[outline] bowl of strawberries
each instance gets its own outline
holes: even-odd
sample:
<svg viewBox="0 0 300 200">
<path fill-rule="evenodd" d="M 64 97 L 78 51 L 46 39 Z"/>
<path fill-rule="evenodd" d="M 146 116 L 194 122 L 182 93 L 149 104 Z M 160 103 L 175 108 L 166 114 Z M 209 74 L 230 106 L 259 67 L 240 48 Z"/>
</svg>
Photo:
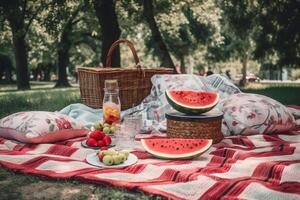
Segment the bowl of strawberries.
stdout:
<svg viewBox="0 0 300 200">
<path fill-rule="evenodd" d="M 88 136 L 86 140 L 82 141 L 82 146 L 87 148 L 98 149 L 100 148 L 105 149 L 114 146 L 112 137 L 114 133 L 114 127 L 111 125 L 104 123 L 98 122 L 97 121 L 93 127 L 92 126 L 92 130 L 88 135 Z"/>
</svg>

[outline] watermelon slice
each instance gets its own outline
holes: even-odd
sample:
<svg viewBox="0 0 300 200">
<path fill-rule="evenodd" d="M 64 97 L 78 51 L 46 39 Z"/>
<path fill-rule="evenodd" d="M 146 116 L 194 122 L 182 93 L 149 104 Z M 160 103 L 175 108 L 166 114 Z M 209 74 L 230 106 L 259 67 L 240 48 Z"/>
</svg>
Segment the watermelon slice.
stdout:
<svg viewBox="0 0 300 200">
<path fill-rule="evenodd" d="M 183 113 L 188 114 L 200 114 L 206 112 L 207 112 L 213 108 L 217 104 L 219 100 L 219 97 L 218 93 L 212 92 L 198 92 L 194 91 L 176 90 L 167 90 L 166 93 L 166 97 L 170 105 L 176 110 Z"/>
<path fill-rule="evenodd" d="M 172 138 L 157 138 L 153 139 L 142 139 L 141 142 L 146 151 L 156 157 L 166 159 L 188 159 L 196 157 L 208 150 L 212 144 L 212 140 L 210 139 L 192 139 Z"/>
</svg>

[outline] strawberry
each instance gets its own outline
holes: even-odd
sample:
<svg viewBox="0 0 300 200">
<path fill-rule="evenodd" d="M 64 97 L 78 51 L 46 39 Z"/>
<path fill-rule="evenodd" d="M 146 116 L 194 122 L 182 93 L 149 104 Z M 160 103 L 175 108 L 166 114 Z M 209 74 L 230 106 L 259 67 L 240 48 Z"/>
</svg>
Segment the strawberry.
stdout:
<svg viewBox="0 0 300 200">
<path fill-rule="evenodd" d="M 86 142 L 87 145 L 91 147 L 97 147 L 97 141 L 93 138 L 88 138 Z"/>
<path fill-rule="evenodd" d="M 98 141 L 98 140 L 102 140 L 105 136 L 105 133 L 101 131 L 97 130 L 94 130 L 89 136 L 89 137 L 94 139 Z"/>
<path fill-rule="evenodd" d="M 111 137 L 106 135 L 103 139 L 104 142 L 106 146 L 109 146 L 111 143 Z"/>
<path fill-rule="evenodd" d="M 103 157 L 104 159 L 105 154 L 100 154 L 99 158 L 100 162 L 103 162 Z"/>
<path fill-rule="evenodd" d="M 99 149 L 102 151 L 109 149 L 105 146 L 104 146 Z"/>
<path fill-rule="evenodd" d="M 97 143 L 98 148 L 99 147 L 101 147 L 105 146 L 105 142 L 103 140 L 99 140 Z"/>
</svg>

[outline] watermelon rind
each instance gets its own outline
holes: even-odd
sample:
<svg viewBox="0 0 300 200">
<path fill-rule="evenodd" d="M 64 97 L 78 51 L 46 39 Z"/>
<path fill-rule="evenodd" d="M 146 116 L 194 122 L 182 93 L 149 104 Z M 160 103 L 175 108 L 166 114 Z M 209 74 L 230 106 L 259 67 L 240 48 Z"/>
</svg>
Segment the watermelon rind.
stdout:
<svg viewBox="0 0 300 200">
<path fill-rule="evenodd" d="M 220 94 L 216 93 L 217 97 L 216 97 L 215 101 L 208 105 L 204 106 L 196 106 L 198 107 L 193 106 L 183 105 L 182 103 L 175 101 L 177 100 L 172 99 L 172 96 L 170 95 L 168 90 L 164 93 L 166 94 L 166 98 L 169 104 L 176 110 L 183 113 L 188 114 L 195 115 L 204 113 L 209 111 L 213 109 L 217 104 L 219 100 L 219 95 Z"/>
<path fill-rule="evenodd" d="M 205 152 L 211 147 L 212 143 L 212 139 L 203 139 L 208 141 L 208 143 L 200 149 L 195 150 L 194 152 L 182 154 L 176 154 L 176 155 L 164 153 L 158 152 L 150 148 L 146 143 L 146 140 L 148 139 L 142 139 L 141 141 L 142 145 L 147 152 L 156 157 L 162 159 L 180 160 L 192 159 L 197 157 L 204 153 Z"/>
</svg>

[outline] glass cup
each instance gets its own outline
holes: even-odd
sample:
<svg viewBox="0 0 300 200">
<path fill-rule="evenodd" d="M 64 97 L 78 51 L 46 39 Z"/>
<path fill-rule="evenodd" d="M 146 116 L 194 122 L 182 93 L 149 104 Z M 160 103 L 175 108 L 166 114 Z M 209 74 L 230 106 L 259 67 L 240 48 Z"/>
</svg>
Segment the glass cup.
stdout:
<svg viewBox="0 0 300 200">
<path fill-rule="evenodd" d="M 129 115 L 125 116 L 122 124 L 117 124 L 116 127 L 115 138 L 116 136 L 116 149 L 123 150 L 130 150 L 135 148 L 135 136 L 140 132 L 142 123 L 142 119 L 141 115 Z"/>
</svg>

